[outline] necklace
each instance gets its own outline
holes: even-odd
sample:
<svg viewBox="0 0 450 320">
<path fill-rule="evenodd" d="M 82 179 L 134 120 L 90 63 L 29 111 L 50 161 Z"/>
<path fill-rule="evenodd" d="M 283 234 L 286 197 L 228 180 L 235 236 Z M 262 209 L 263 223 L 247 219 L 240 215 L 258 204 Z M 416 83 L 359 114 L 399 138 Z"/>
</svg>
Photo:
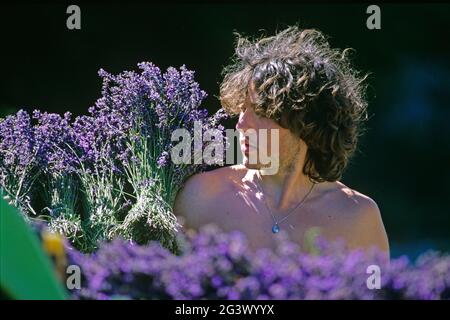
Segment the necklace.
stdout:
<svg viewBox="0 0 450 320">
<path fill-rule="evenodd" d="M 290 210 L 289 210 L 288 214 L 279 220 L 276 219 L 269 207 L 264 197 L 263 201 L 265 206 L 267 210 L 270 214 L 273 220 L 272 231 L 272 233 L 277 234 L 280 230 L 280 226 L 278 225 L 284 221 L 297 209 L 301 206 L 312 191 L 315 185 L 315 183 L 313 183 L 313 184 L 308 192 L 300 202 Z M 264 196 L 264 190 L 262 186 L 259 182 L 259 180 L 262 180 L 261 174 L 258 172 L 257 186 L 259 190 L 262 194 Z"/>
</svg>

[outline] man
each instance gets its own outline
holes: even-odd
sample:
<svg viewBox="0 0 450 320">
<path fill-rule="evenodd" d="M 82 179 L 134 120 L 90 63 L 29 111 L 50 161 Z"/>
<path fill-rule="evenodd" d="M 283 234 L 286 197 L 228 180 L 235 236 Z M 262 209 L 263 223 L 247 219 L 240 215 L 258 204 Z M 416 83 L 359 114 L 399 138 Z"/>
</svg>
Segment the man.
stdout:
<svg viewBox="0 0 450 320">
<path fill-rule="evenodd" d="M 225 231 L 238 230 L 245 234 L 252 248 L 273 247 L 281 229 L 294 241 L 302 245 L 306 232 L 312 228 L 318 228 L 322 236 L 330 240 L 344 239 L 350 249 L 376 247 L 389 254 L 388 240 L 378 207 L 374 200 L 348 187 L 339 181 L 350 157 L 356 149 L 357 139 L 361 132 L 361 126 L 367 117 L 362 80 L 350 66 L 346 53 L 330 47 L 324 35 L 316 30 L 302 30 L 297 27 L 291 27 L 273 36 L 253 41 L 239 37 L 233 63 L 224 70 L 225 77 L 221 86 L 220 98 L 223 107 L 229 114 L 240 115 L 236 127 L 241 133 L 240 145 L 243 155 L 243 164 L 218 169 L 191 177 L 177 196 L 174 213 L 181 217 L 186 228 L 197 229 L 206 224 L 215 223 Z M 268 165 L 262 163 L 258 157 L 255 163 L 250 162 L 252 153 L 259 155 L 260 148 L 268 148 L 271 154 L 270 142 L 265 147 L 258 138 L 256 143 L 243 133 L 251 129 L 256 130 L 267 129 L 270 135 L 278 130 L 279 166 L 275 173 L 264 173 Z"/>
</svg>

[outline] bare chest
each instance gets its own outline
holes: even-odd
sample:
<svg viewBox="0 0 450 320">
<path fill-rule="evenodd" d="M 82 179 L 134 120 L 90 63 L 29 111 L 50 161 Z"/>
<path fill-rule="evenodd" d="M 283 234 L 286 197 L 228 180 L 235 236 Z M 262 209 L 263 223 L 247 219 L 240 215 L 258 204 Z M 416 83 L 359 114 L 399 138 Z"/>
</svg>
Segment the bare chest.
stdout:
<svg viewBox="0 0 450 320">
<path fill-rule="evenodd" d="M 221 227 L 224 231 L 239 231 L 246 235 L 248 241 L 251 248 L 256 249 L 264 247 L 273 249 L 276 248 L 278 239 L 284 235 L 288 236 L 289 240 L 303 246 L 307 237 L 313 233 L 318 232 L 326 238 L 335 239 L 346 234 L 349 226 L 348 222 L 343 215 L 339 215 L 339 204 L 335 203 L 324 203 L 318 200 L 307 203 L 290 213 L 276 212 L 270 211 L 261 200 L 251 193 L 246 194 L 241 192 L 231 192 L 222 196 L 221 199 L 214 204 L 215 209 L 211 211 L 209 223 L 215 223 Z M 279 226 L 280 232 L 274 233 L 272 229 L 275 223 Z"/>
</svg>

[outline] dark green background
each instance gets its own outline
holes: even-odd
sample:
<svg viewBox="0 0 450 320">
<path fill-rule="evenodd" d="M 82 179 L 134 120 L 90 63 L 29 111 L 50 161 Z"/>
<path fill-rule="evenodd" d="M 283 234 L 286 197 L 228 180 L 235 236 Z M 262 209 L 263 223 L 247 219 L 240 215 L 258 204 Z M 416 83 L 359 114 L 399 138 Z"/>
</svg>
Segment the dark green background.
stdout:
<svg viewBox="0 0 450 320">
<path fill-rule="evenodd" d="M 382 30 L 367 30 L 366 25 L 366 9 L 369 4 L 294 4 L 290 3 L 270 4 L 209 4 L 203 3 L 179 4 L 90 4 L 82 2 L 80 6 L 82 15 L 82 30 L 71 31 L 66 28 L 66 5 L 42 4 L 1 5 L 0 18 L 0 117 L 22 108 L 30 110 L 36 108 L 61 113 L 69 109 L 76 115 L 85 113 L 100 95 L 101 82 L 96 72 L 100 68 L 115 73 L 136 68 L 137 62 L 150 61 L 163 68 L 185 64 L 195 71 L 201 87 L 210 94 L 205 104 L 211 111 L 219 108 L 217 97 L 221 69 L 228 63 L 233 51 L 233 31 L 256 36 L 262 28 L 268 34 L 298 22 L 303 27 L 314 27 L 329 35 L 332 46 L 355 48 L 354 63 L 358 68 L 371 73 L 369 94 L 371 119 L 368 124 L 368 131 L 361 141 L 359 149 L 342 180 L 347 185 L 373 198 L 380 207 L 390 240 L 393 257 L 405 252 L 412 256 L 428 248 L 450 250 L 450 124 L 450 4 L 380 4 Z"/>
</svg>

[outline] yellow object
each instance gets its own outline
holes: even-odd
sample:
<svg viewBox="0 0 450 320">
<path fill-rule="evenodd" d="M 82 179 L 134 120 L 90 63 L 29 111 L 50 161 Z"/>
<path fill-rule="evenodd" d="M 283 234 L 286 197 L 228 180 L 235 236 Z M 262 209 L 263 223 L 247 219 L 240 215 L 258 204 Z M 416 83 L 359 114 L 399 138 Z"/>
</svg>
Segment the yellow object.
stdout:
<svg viewBox="0 0 450 320">
<path fill-rule="evenodd" d="M 56 233 L 51 232 L 45 229 L 41 232 L 42 244 L 43 248 L 47 255 L 53 259 L 56 274 L 61 281 L 65 281 L 65 272 L 67 265 L 67 260 L 64 245 L 64 241 L 62 236 Z"/>
<path fill-rule="evenodd" d="M 63 239 L 60 235 L 59 235 L 46 230 L 42 232 L 42 238 L 44 250 L 51 256 L 54 256 L 59 258 L 64 256 L 65 254 Z"/>
</svg>

